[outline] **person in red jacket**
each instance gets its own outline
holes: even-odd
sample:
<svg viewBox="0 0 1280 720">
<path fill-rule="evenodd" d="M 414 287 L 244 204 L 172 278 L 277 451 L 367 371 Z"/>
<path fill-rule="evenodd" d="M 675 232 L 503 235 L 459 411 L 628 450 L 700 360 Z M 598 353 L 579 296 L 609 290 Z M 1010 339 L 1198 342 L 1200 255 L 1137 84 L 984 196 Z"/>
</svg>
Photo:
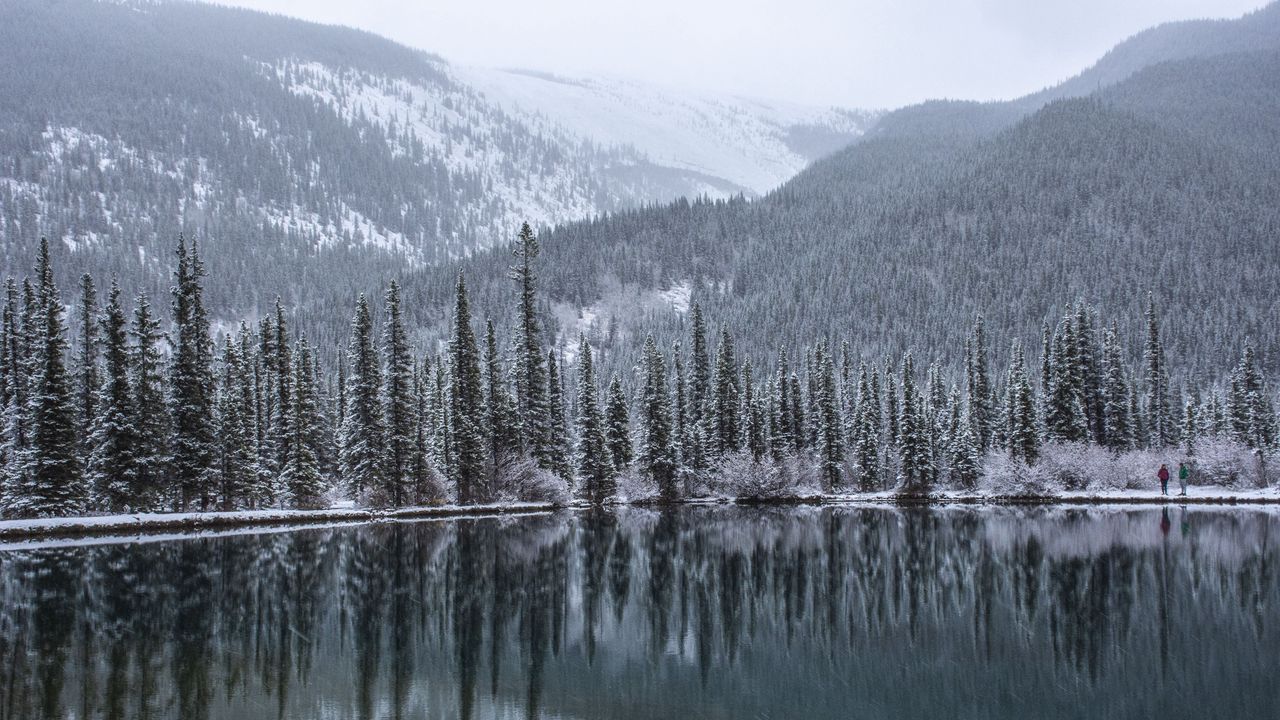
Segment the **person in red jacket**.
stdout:
<svg viewBox="0 0 1280 720">
<path fill-rule="evenodd" d="M 1158 477 L 1160 481 L 1162 493 L 1163 495 L 1167 495 L 1167 487 L 1170 477 L 1170 473 L 1166 465 L 1162 464 L 1158 472 Z"/>
</svg>

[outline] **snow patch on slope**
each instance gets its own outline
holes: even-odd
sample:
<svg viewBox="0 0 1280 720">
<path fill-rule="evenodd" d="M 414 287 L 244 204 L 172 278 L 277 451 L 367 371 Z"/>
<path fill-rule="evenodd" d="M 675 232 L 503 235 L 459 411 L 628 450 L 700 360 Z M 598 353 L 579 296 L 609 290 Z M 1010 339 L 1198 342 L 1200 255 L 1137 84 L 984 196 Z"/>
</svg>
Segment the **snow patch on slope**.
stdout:
<svg viewBox="0 0 1280 720">
<path fill-rule="evenodd" d="M 817 130 L 852 143 L 875 120 L 876 113 L 749 99 L 726 95 L 704 95 L 606 78 L 567 79 L 541 73 L 477 68 L 451 68 L 459 78 L 511 113 L 539 114 L 576 135 L 607 146 L 632 146 L 656 164 L 721 178 L 759 194 L 771 190 L 801 170 L 821 152 L 808 152 L 796 141 L 795 134 Z"/>
</svg>

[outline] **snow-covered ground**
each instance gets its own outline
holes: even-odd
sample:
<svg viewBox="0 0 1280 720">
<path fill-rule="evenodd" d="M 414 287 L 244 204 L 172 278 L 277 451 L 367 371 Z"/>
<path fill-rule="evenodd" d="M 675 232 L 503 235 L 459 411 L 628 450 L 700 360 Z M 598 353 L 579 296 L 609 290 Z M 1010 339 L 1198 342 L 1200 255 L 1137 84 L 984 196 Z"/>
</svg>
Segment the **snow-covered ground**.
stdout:
<svg viewBox="0 0 1280 720">
<path fill-rule="evenodd" d="M 315 527 L 333 527 L 383 521 L 404 521 L 428 518 L 474 517 L 549 512 L 559 508 L 550 503 L 515 503 L 469 506 L 447 505 L 385 510 L 358 509 L 344 503 L 325 510 L 269 510 L 193 513 L 152 513 L 0 521 L 0 551 L 72 544 L 94 544 L 166 540 L 213 534 L 236 534 Z M 1236 489 L 1213 486 L 1194 486 L 1182 497 L 1175 488 L 1167 497 L 1156 490 L 1129 490 L 1066 492 L 1051 496 L 1023 496 L 949 490 L 934 492 L 927 497 L 930 504 L 999 505 L 1028 504 L 1063 505 L 1208 505 L 1249 505 L 1280 510 L 1280 488 Z M 903 501 L 899 494 L 887 491 L 874 493 L 818 494 L 763 501 L 770 504 L 793 502 L 824 504 L 889 505 Z M 732 498 L 702 498 L 686 504 L 710 504 L 734 502 Z"/>
</svg>

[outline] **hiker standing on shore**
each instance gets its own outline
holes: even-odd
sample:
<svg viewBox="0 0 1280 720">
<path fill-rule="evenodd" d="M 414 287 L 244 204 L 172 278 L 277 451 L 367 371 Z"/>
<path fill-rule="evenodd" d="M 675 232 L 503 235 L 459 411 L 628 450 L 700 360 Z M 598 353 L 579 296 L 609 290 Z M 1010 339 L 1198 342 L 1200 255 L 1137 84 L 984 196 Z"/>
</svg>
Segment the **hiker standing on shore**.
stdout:
<svg viewBox="0 0 1280 720">
<path fill-rule="evenodd" d="M 1190 472 L 1188 465 L 1184 460 L 1180 465 L 1178 473 L 1178 477 L 1180 482 L 1181 494 L 1182 496 L 1186 496 L 1187 492 L 1187 488 Z"/>
<path fill-rule="evenodd" d="M 1170 478 L 1170 474 L 1166 464 L 1161 464 L 1158 474 L 1161 486 L 1162 495 L 1167 495 L 1167 486 Z"/>
</svg>

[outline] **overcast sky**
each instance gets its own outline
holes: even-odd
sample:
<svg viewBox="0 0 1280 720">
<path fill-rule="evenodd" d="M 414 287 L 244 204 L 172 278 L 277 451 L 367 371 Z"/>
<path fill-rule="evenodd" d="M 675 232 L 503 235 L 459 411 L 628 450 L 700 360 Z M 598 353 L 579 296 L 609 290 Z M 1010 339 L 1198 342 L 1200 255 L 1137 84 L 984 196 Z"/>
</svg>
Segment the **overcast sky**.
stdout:
<svg viewBox="0 0 1280 720">
<path fill-rule="evenodd" d="M 228 3 L 366 29 L 463 64 L 536 69 L 564 74 L 601 74 L 699 89 L 820 104 L 889 108 L 929 98 L 997 99 L 1021 95 L 1075 74 L 1127 36 L 1163 21 L 1208 17 L 1235 17 L 1267 3 L 1260 0 L 632 0 L 222 0 Z"/>
</svg>

